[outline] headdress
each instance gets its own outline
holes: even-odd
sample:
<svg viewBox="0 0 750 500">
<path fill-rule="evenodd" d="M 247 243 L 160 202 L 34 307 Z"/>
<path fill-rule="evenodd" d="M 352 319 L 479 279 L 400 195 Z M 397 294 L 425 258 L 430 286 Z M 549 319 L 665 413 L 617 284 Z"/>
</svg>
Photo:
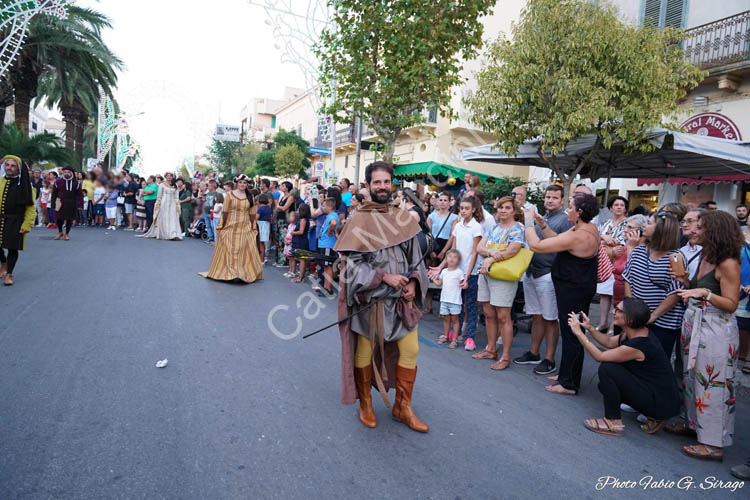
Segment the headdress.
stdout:
<svg viewBox="0 0 750 500">
<path fill-rule="evenodd" d="M 240 174 L 234 178 L 233 182 L 236 183 L 240 181 L 244 181 L 248 183 L 248 185 L 250 184 L 251 180 L 251 178 L 244 174 Z"/>
<path fill-rule="evenodd" d="M 7 160 L 14 160 L 18 165 L 19 170 L 18 181 L 18 185 L 21 186 L 21 195 L 20 200 L 24 206 L 29 206 L 34 204 L 34 201 L 32 193 L 32 188 L 28 170 L 20 157 L 13 155 L 7 155 L 2 158 L 0 166 L 0 176 L 5 176 L 5 164 Z"/>
</svg>

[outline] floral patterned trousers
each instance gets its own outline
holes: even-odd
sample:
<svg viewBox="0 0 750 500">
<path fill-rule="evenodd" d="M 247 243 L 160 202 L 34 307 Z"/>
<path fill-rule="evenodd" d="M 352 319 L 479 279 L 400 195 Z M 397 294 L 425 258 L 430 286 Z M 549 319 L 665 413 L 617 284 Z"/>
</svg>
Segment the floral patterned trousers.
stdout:
<svg viewBox="0 0 750 500">
<path fill-rule="evenodd" d="M 735 371 L 738 360 L 738 350 L 739 334 L 734 314 L 724 312 L 704 302 L 692 299 L 684 316 L 681 338 L 683 367 L 683 392 L 689 427 L 697 431 L 697 439 L 699 443 L 717 447 L 730 446 L 733 442 L 735 410 Z"/>
</svg>

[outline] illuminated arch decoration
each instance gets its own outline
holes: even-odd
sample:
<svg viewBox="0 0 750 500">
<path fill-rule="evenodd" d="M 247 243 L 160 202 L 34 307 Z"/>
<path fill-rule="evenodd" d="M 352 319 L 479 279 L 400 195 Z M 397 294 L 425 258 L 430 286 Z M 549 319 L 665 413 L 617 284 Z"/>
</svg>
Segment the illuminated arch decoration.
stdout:
<svg viewBox="0 0 750 500">
<path fill-rule="evenodd" d="M 62 19 L 67 15 L 66 0 L 6 0 L 0 8 L 0 33 L 3 33 L 3 38 L 0 42 L 0 78 L 2 78 L 15 60 L 26 36 L 28 25 L 32 18 L 39 14 L 52 15 Z"/>
<path fill-rule="evenodd" d="M 295 64 L 302 72 L 305 80 L 306 90 L 316 89 L 319 84 L 320 70 L 320 62 L 311 49 L 320 40 L 320 34 L 331 21 L 333 9 L 327 0 L 248 0 L 250 4 L 264 8 L 268 17 L 266 23 L 272 27 L 273 36 L 276 41 L 275 48 L 281 51 L 281 62 Z M 322 136 L 329 140 L 331 127 L 327 117 L 318 116 L 318 127 Z M 319 92 L 313 91 L 307 95 L 317 115 L 323 104 Z"/>
<path fill-rule="evenodd" d="M 99 92 L 98 127 L 97 156 L 98 161 L 102 162 L 110 150 L 116 136 L 118 127 L 118 120 L 115 111 L 114 103 L 111 99 L 100 86 Z"/>
</svg>

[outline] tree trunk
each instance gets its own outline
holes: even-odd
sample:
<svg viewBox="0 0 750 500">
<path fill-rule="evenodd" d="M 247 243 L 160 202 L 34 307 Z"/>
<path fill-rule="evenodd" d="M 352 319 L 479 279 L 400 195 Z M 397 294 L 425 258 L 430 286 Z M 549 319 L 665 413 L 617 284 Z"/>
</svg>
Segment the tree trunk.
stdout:
<svg viewBox="0 0 750 500">
<path fill-rule="evenodd" d="M 0 81 L 0 130 L 3 126 L 4 128 L 6 111 L 7 107 L 13 105 L 14 99 L 13 92 L 13 88 L 5 78 L 1 78 Z"/>
<path fill-rule="evenodd" d="M 12 83 L 15 96 L 15 123 L 17 127 L 23 130 L 28 134 L 29 130 L 29 116 L 31 108 L 31 101 L 36 97 L 38 84 L 41 73 L 35 66 L 33 62 L 27 62 L 19 63 L 15 71 L 15 75 L 12 79 Z"/>
<path fill-rule="evenodd" d="M 75 137 L 76 135 L 75 130 L 76 126 L 74 118 L 75 110 L 72 104 L 60 102 L 59 106 L 62 114 L 65 125 L 65 147 L 72 152 L 75 152 Z"/>
<path fill-rule="evenodd" d="M 88 120 L 88 113 L 80 102 L 75 97 L 72 103 L 60 103 L 60 108 L 66 127 L 65 134 L 66 146 L 73 154 L 74 160 L 73 167 L 77 170 L 82 169 L 83 151 L 83 146 L 85 127 Z"/>
</svg>

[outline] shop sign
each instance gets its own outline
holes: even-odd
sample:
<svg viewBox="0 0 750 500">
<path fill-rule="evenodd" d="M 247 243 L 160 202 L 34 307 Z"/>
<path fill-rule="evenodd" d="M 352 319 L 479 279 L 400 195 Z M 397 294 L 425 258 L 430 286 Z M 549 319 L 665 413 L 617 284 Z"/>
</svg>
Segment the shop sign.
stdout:
<svg viewBox="0 0 750 500">
<path fill-rule="evenodd" d="M 684 132 L 698 135 L 737 141 L 743 140 L 738 128 L 734 122 L 725 115 L 718 113 L 707 112 L 698 114 L 691 117 L 686 121 L 680 127 Z"/>
</svg>

